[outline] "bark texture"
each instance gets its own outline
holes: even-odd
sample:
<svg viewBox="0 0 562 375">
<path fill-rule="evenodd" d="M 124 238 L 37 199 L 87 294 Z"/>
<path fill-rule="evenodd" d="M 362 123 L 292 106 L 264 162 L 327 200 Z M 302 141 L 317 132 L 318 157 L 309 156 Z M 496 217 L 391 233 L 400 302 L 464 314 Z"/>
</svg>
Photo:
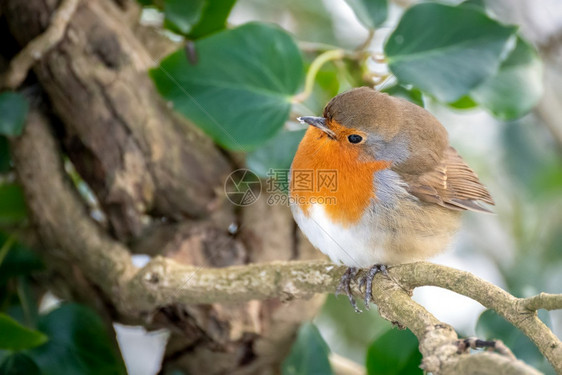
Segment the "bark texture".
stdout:
<svg viewBox="0 0 562 375">
<path fill-rule="evenodd" d="M 125 240 L 137 236 L 143 231 L 144 215 L 151 214 L 180 219 L 184 217 L 200 218 L 208 215 L 221 204 L 218 192 L 229 170 L 229 163 L 207 137 L 186 121 L 173 113 L 159 97 L 146 72 L 155 62 L 135 37 L 131 29 L 122 24 L 117 10 L 107 1 L 81 1 L 69 24 L 64 38 L 37 63 L 34 69 L 56 112 L 64 124 L 64 140 L 65 150 L 80 174 L 96 194 L 107 216 L 111 231 L 119 239 Z M 49 16 L 56 8 L 56 1 L 5 2 L 4 13 L 13 34 L 22 47 L 43 32 L 49 24 Z"/>
<path fill-rule="evenodd" d="M 304 242 L 297 248 L 296 230 L 287 208 L 262 205 L 236 212 L 224 197 L 223 182 L 235 163 L 189 122 L 175 113 L 159 96 L 147 74 L 147 69 L 157 64 L 145 45 L 161 56 L 162 51 L 170 51 L 171 43 L 166 43 L 154 32 L 136 25 L 133 15 L 138 14 L 135 2 L 79 1 L 61 38 L 53 41 L 44 55 L 33 64 L 34 75 L 25 84 L 40 85 L 39 105 L 33 105 L 24 134 L 12 143 L 18 177 L 22 183 L 33 222 L 53 273 L 50 281 L 55 281 L 65 296 L 88 303 L 108 319 L 170 329 L 172 333 L 164 361 L 166 369 L 180 368 L 190 373 L 273 373 L 289 349 L 299 323 L 313 315 L 322 300 L 321 296 L 289 305 L 281 303 L 279 299 L 221 304 L 186 304 L 173 302 L 142 309 L 124 296 L 124 286 L 136 272 L 131 262 L 131 252 L 165 256 L 178 262 L 197 267 L 223 267 L 256 261 L 298 259 L 313 254 Z M 47 31 L 60 1 L 54 0 L 2 0 L 0 10 L 10 32 L 2 37 L 16 40 L 21 49 Z M 103 214 L 96 221 L 64 170 L 63 155 L 67 155 L 78 174 L 94 193 Z M 228 225 L 235 223 L 241 230 L 235 235 L 228 233 Z M 10 51 L 0 51 L 8 60 Z M 81 267 L 84 260 L 91 266 Z"/>
</svg>

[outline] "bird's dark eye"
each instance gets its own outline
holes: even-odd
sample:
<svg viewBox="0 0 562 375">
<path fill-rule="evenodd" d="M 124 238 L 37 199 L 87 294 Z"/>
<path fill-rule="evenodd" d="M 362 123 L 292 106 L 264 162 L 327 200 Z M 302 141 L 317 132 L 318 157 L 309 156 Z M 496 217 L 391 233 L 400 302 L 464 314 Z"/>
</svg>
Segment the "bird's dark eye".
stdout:
<svg viewBox="0 0 562 375">
<path fill-rule="evenodd" d="M 361 136 L 356 134 L 351 134 L 353 135 L 349 135 L 348 138 L 349 142 L 353 144 L 356 144 L 362 141 L 363 138 Z"/>
</svg>

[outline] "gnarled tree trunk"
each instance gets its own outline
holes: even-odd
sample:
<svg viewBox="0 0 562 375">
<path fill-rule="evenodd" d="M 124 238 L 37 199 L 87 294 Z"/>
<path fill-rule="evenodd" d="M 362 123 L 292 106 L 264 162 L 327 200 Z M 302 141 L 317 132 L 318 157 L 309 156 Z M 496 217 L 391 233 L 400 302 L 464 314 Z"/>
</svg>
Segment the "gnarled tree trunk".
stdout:
<svg viewBox="0 0 562 375">
<path fill-rule="evenodd" d="M 278 300 L 222 305 L 166 305 L 150 311 L 134 310 L 119 293 L 119 286 L 135 272 L 130 260 L 131 252 L 170 257 L 180 262 L 201 266 L 220 267 L 251 262 L 310 258 L 315 256 L 307 242 L 297 236 L 296 228 L 287 207 L 267 205 L 263 199 L 251 206 L 235 209 L 224 198 L 223 181 L 237 164 L 190 123 L 176 114 L 159 96 L 147 74 L 147 69 L 157 64 L 149 51 L 169 48 L 157 35 L 136 25 L 137 5 L 133 1 L 81 0 L 61 40 L 33 66 L 34 75 L 26 81 L 26 87 L 35 87 L 32 109 L 23 135 L 12 143 L 16 171 L 23 186 L 32 219 L 52 272 L 51 279 L 65 297 L 85 302 L 96 308 L 109 321 L 142 324 L 150 328 L 167 327 L 172 333 L 164 360 L 165 369 L 180 368 L 190 373 L 273 373 L 286 354 L 300 321 L 312 317 L 322 298 L 284 304 Z M 2 0 L 0 9 L 4 30 L 2 40 L 15 40 L 21 48 L 45 31 L 59 2 L 55 0 Z M 64 170 L 63 159 L 65 155 L 94 194 L 103 215 L 93 215 Z M 81 258 L 96 257 L 93 269 L 83 269 Z M 106 267 L 103 259 L 111 259 L 123 267 Z M 8 60 L 14 52 L 4 49 L 0 53 Z M 234 235 L 227 230 L 232 223 L 240 229 Z"/>
</svg>

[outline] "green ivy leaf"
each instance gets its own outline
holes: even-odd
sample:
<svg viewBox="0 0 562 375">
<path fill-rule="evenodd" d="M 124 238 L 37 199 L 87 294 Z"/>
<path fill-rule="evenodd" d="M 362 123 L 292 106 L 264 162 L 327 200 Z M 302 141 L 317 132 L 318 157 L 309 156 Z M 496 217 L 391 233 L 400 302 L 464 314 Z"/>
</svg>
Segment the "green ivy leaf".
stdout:
<svg viewBox="0 0 562 375">
<path fill-rule="evenodd" d="M 207 35 L 225 28 L 227 19 L 230 12 L 236 1 L 237 0 L 164 0 L 164 12 L 166 19 L 166 26 L 174 31 L 184 35 L 193 40 Z"/>
<path fill-rule="evenodd" d="M 76 304 L 65 304 L 45 315 L 40 317 L 38 323 L 38 329 L 48 335 L 49 340 L 46 344 L 31 350 L 29 354 L 39 366 L 45 375 L 73 374 L 92 375 L 102 374 L 113 375 L 126 375 L 126 370 L 123 361 L 117 348 L 107 333 L 107 329 L 99 316 L 87 307 Z"/>
<path fill-rule="evenodd" d="M 516 46 L 500 67 L 498 73 L 472 91 L 471 97 L 482 106 L 488 109 L 497 117 L 504 120 L 510 120 L 518 118 L 529 112 L 539 101 L 543 93 L 542 78 L 542 65 L 537 53 L 529 43 L 518 37 Z"/>
<path fill-rule="evenodd" d="M 205 0 L 193 0 L 189 1 L 181 0 L 165 0 L 164 4 L 165 26 L 173 31 L 184 35 L 188 33 L 197 22 L 201 16 L 204 6 Z"/>
<path fill-rule="evenodd" d="M 392 96 L 399 97 L 407 100 L 421 107 L 424 107 L 424 103 L 422 94 L 420 90 L 414 88 L 410 89 L 400 85 L 396 85 L 389 87 L 380 91 L 387 93 Z"/>
<path fill-rule="evenodd" d="M 259 148 L 248 154 L 247 159 L 247 167 L 257 174 L 262 177 L 268 177 L 268 173 L 270 169 L 289 169 L 299 144 L 304 135 L 305 130 L 300 131 L 283 131 L 265 143 Z"/>
<path fill-rule="evenodd" d="M 424 373 L 419 367 L 421 363 L 422 357 L 418 349 L 418 341 L 415 335 L 408 330 L 400 330 L 392 329 L 382 335 L 372 343 L 367 352 L 367 357 L 366 366 L 368 375 L 397 375 L 401 374 L 405 375 L 418 374 Z"/>
<path fill-rule="evenodd" d="M 236 1 L 237 0 L 206 0 L 201 16 L 197 24 L 191 30 L 187 36 L 191 39 L 198 39 L 205 36 L 225 28 L 226 26 L 227 19 Z"/>
<path fill-rule="evenodd" d="M 495 73 L 499 67 L 510 38 L 516 33 L 516 27 L 505 26 L 490 18 L 482 11 L 474 7 L 453 7 L 436 3 L 423 3 L 409 8 L 402 17 L 396 29 L 390 36 L 385 46 L 385 53 L 388 59 L 389 68 L 401 83 L 413 85 L 445 102 L 453 102 L 465 95 Z"/>
<path fill-rule="evenodd" d="M 345 0 L 353 10 L 358 19 L 366 28 L 373 29 L 383 24 L 388 15 L 388 0 Z"/>
<path fill-rule="evenodd" d="M 24 196 L 20 186 L 14 183 L 0 185 L 0 224 L 16 224 L 26 219 L 27 213 Z"/>
<path fill-rule="evenodd" d="M 11 355 L 7 356 L 4 360 L 0 365 L 0 374 L 5 375 L 40 375 L 42 374 L 39 368 L 32 358 L 27 355 L 23 353 L 12 353 Z"/>
<path fill-rule="evenodd" d="M 27 99 L 21 94 L 14 92 L 5 92 L 0 94 L 0 135 L 9 136 L 19 136 L 22 132 L 27 114 L 29 109 L 29 105 Z"/>
<path fill-rule="evenodd" d="M 41 345 L 49 339 L 43 333 L 27 328 L 16 321 L 6 314 L 0 313 L 0 332 L 2 333 L 0 336 L 0 349 L 11 350 L 20 350 L 29 349 Z"/>
<path fill-rule="evenodd" d="M 300 326 L 297 338 L 288 357 L 284 361 L 282 367 L 282 375 L 329 375 L 333 374 L 328 358 L 329 353 L 329 349 L 315 325 L 311 323 L 305 323 Z"/>
<path fill-rule="evenodd" d="M 256 147 L 275 135 L 283 125 L 289 114 L 292 97 L 299 87 L 303 78 L 303 66 L 300 52 L 291 37 L 281 29 L 272 25 L 257 23 L 249 23 L 234 29 L 220 32 L 194 42 L 199 61 L 194 66 L 188 62 L 184 50 L 180 50 L 167 57 L 158 68 L 152 69 L 150 73 L 160 93 L 174 104 L 175 109 L 190 119 L 200 127 L 220 145 L 231 150 L 245 150 Z"/>
</svg>

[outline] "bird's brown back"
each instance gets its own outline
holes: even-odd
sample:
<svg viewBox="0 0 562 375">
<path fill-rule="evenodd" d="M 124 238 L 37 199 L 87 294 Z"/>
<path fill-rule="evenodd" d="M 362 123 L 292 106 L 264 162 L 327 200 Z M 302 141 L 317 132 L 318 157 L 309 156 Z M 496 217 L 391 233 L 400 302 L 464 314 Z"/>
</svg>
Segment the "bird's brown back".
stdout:
<svg viewBox="0 0 562 375">
<path fill-rule="evenodd" d="M 476 174 L 449 144 L 447 131 L 437 119 L 425 109 L 403 99 L 390 96 L 366 87 L 362 87 L 340 94 L 329 102 L 324 109 L 324 117 L 347 127 L 364 130 L 371 134 L 375 134 L 384 142 L 389 143 L 401 141 L 406 145 L 407 151 L 404 160 L 390 160 L 392 164 L 391 168 L 406 182 L 408 191 L 422 201 L 439 205 L 450 209 L 459 210 L 489 211 L 480 205 L 481 202 L 493 205 L 494 203 L 489 193 L 479 180 Z"/>
</svg>

